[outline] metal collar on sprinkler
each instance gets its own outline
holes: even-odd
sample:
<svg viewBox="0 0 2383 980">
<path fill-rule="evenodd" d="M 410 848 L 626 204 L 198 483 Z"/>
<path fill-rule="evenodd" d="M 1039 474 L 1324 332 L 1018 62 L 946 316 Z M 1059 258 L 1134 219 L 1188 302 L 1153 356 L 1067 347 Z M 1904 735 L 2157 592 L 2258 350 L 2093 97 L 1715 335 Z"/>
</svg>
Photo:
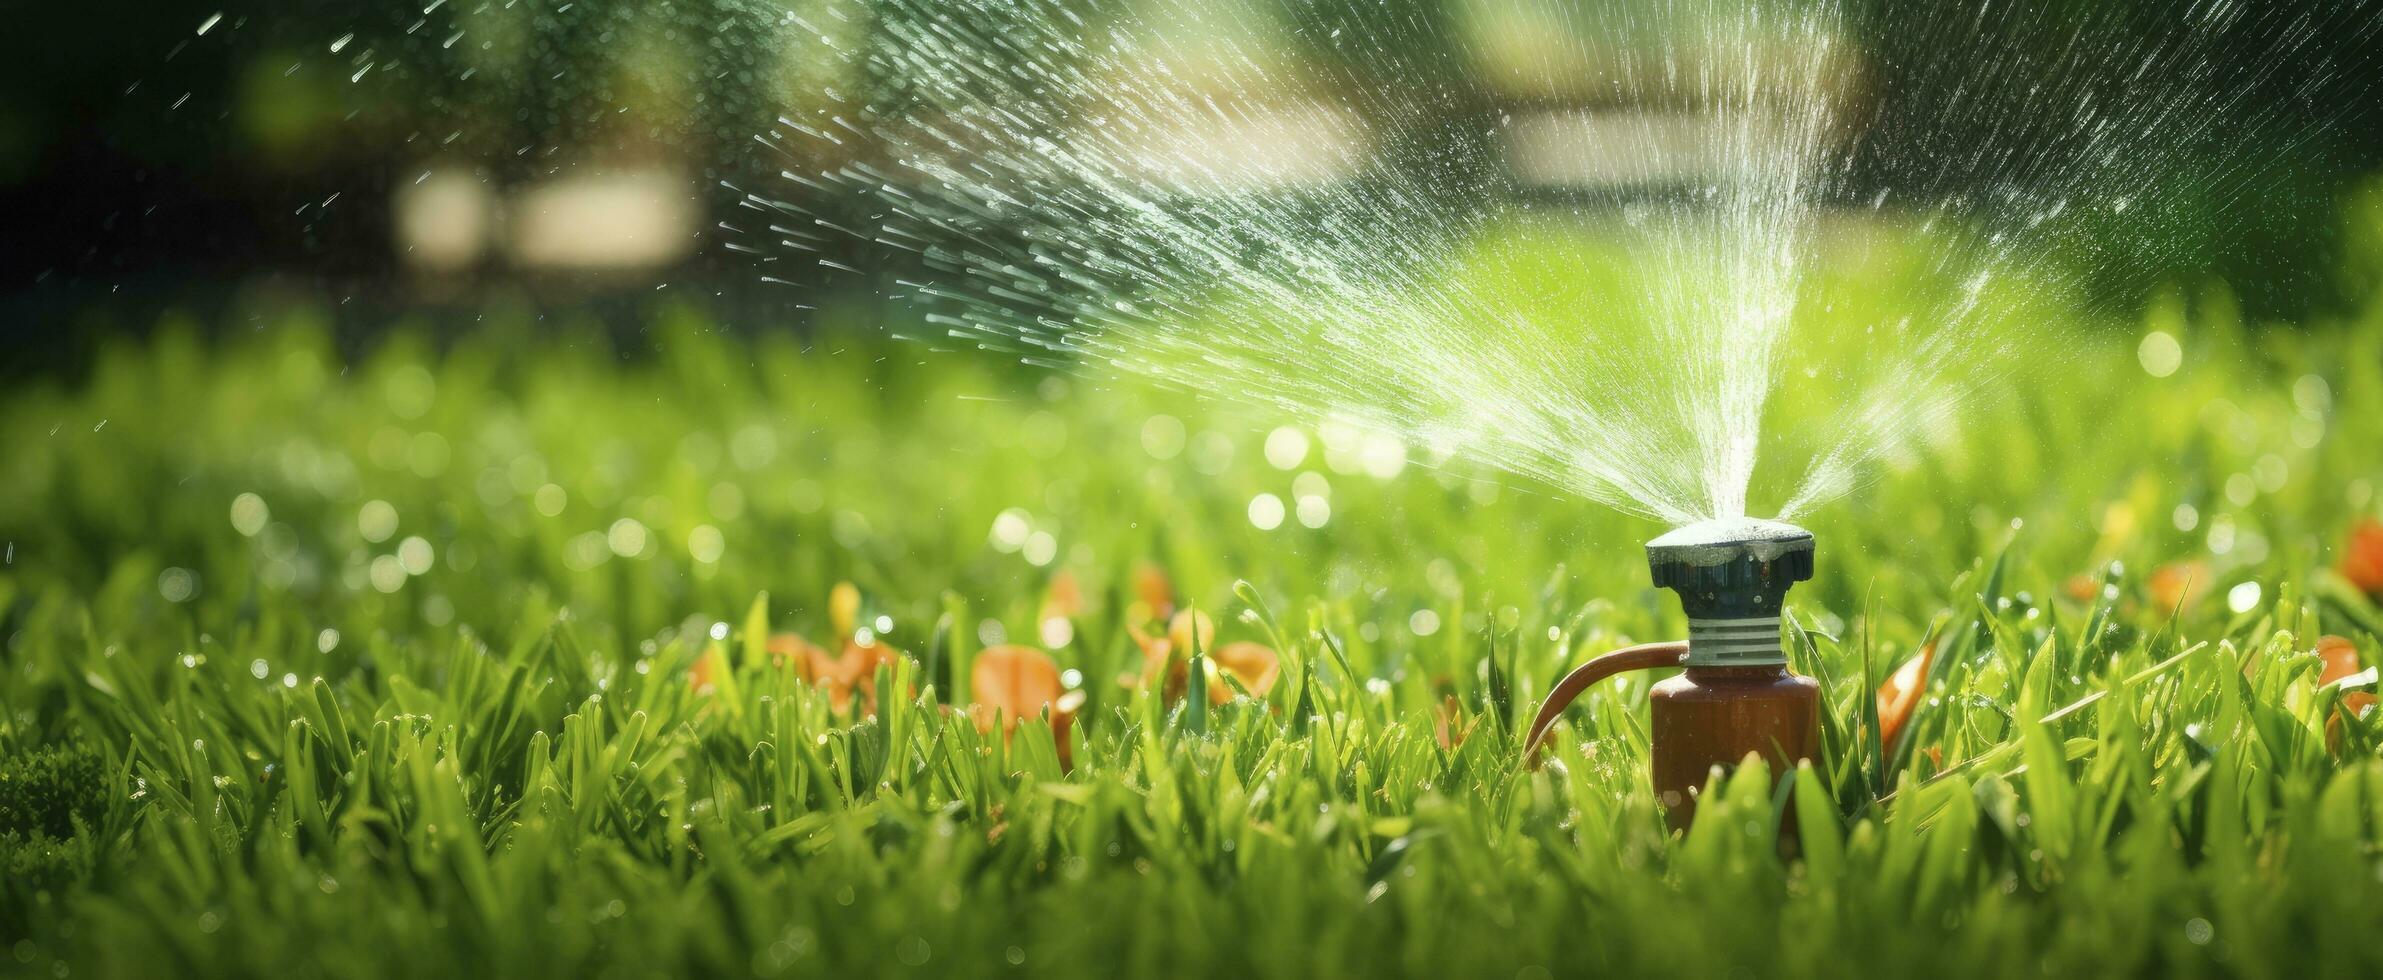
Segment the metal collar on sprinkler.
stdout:
<svg viewBox="0 0 2383 980">
<path fill-rule="evenodd" d="M 1814 538 L 1807 530 L 1782 522 L 1745 517 L 1702 522 L 1674 529 L 1646 544 L 1654 585 L 1677 591 L 1690 623 L 1688 666 L 1768 666 L 1786 663 L 1780 644 L 1781 614 L 1785 592 L 1795 583 L 1812 577 L 1814 570 Z"/>
</svg>

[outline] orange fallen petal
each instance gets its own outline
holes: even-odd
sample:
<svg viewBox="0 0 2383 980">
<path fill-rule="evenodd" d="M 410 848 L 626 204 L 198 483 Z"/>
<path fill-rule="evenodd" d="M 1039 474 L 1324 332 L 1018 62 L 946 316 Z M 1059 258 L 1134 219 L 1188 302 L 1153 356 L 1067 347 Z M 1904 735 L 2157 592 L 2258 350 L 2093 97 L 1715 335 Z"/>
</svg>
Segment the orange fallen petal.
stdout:
<svg viewBox="0 0 2383 980">
<path fill-rule="evenodd" d="M 827 695 L 832 711 L 840 715 L 849 712 L 856 683 L 848 671 L 844 670 L 839 660 L 825 660 L 814 664 L 811 675 L 806 678 L 809 682 Z"/>
<path fill-rule="evenodd" d="M 794 664 L 800 677 L 807 681 L 814 680 L 817 675 L 816 664 L 825 657 L 825 652 L 800 635 L 792 633 L 778 633 L 770 636 L 764 645 L 774 664 Z M 698 658 L 690 668 L 690 683 L 699 693 L 709 693 L 721 679 L 720 674 L 730 668 L 724 658 L 706 655 Z"/>
<path fill-rule="evenodd" d="M 1074 619 L 1081 617 L 1085 609 L 1085 601 L 1082 589 L 1077 577 L 1071 569 L 1061 569 L 1047 585 L 1039 619 L 1045 621 L 1055 618 Z"/>
<path fill-rule="evenodd" d="M 1173 585 L 1164 572 L 1155 565 L 1146 562 L 1136 565 L 1133 574 L 1133 587 L 1136 600 L 1146 611 L 1146 618 L 1152 620 L 1163 620 L 1173 615 L 1175 602 Z"/>
<path fill-rule="evenodd" d="M 1876 708 L 1879 719 L 1881 744 L 1891 750 L 1920 702 L 1933 655 L 1932 643 L 1902 664 L 1878 690 Z"/>
<path fill-rule="evenodd" d="M 1129 636 L 1146 657 L 1152 653 L 1154 646 L 1158 647 L 1163 650 L 1172 648 L 1165 646 L 1166 640 L 1162 637 L 1154 637 L 1140 626 L 1129 623 L 1126 628 Z"/>
<path fill-rule="evenodd" d="M 2102 582 L 2094 576 L 2086 574 L 2077 574 L 2069 577 L 2062 583 L 2061 590 L 2068 598 L 2080 603 L 2091 603 L 2102 591 Z"/>
<path fill-rule="evenodd" d="M 1204 613 L 1193 610 L 1186 610 L 1177 614 L 1170 620 L 1167 637 L 1174 651 L 1188 657 L 1196 650 L 1207 653 L 1215 652 L 1214 633 L 1215 627 L 1212 619 Z"/>
<path fill-rule="evenodd" d="M 2356 644 L 2346 637 L 2329 635 L 2319 638 L 2315 649 L 2323 663 L 2318 683 L 2322 685 L 2355 675 L 2365 669 Z M 2340 702 L 2342 707 L 2354 715 L 2359 715 L 2378 702 L 2375 694 L 2361 691 L 2345 693 Z"/>
<path fill-rule="evenodd" d="M 1174 645 L 1165 638 L 1153 638 L 1138 630 L 1128 631 L 1142 651 L 1143 659 L 1141 670 L 1127 677 L 1126 683 L 1128 687 L 1145 686 L 1157 683 L 1163 678 L 1171 680 L 1186 669 L 1185 661 L 1174 657 Z"/>
<path fill-rule="evenodd" d="M 2364 669 L 2356 644 L 2346 637 L 2327 635 L 2317 641 L 2315 651 L 2323 661 L 2318 683 L 2322 685 L 2355 675 Z M 2374 694 L 2362 691 L 2343 694 L 2336 711 L 2327 719 L 2326 730 L 2328 750 L 2338 753 L 2341 749 L 2342 716 L 2359 717 L 2378 701 Z"/>
<path fill-rule="evenodd" d="M 877 711 L 878 699 L 875 683 L 876 669 L 883 664 L 890 664 L 903 656 L 901 651 L 882 643 L 861 644 L 856 640 L 847 640 L 839 654 L 831 655 L 821 648 L 813 646 L 797 649 L 790 658 L 799 676 L 827 693 L 832 710 L 841 715 L 852 711 L 857 693 L 860 713 L 871 716 Z"/>
<path fill-rule="evenodd" d="M 2345 579 L 2370 596 L 2383 597 L 2383 524 L 2371 519 L 2362 519 L 2349 533 L 2338 569 Z"/>
<path fill-rule="evenodd" d="M 1254 698 L 1263 699 L 1278 680 L 1280 671 L 1279 657 L 1272 649 L 1258 643 L 1244 641 L 1225 644 L 1214 651 L 1211 656 L 1219 674 L 1209 679 L 1208 690 L 1211 703 L 1223 704 L 1231 700 L 1235 693 L 1223 676 L 1229 675 Z"/>
<path fill-rule="evenodd" d="M 876 676 L 879 666 L 890 666 L 907 656 L 903 651 L 883 642 L 862 643 L 856 639 L 846 641 L 843 655 L 838 662 L 837 667 L 861 695 L 863 715 L 873 716 L 877 713 L 879 693 L 876 687 Z"/>
<path fill-rule="evenodd" d="M 972 711 L 981 730 L 989 731 L 999 717 L 1004 732 L 1012 731 L 1020 719 L 1038 716 L 1065 693 L 1055 661 L 1038 649 L 1020 645 L 1001 645 L 987 648 L 978 654 L 971 666 Z"/>
<path fill-rule="evenodd" d="M 708 651 L 696 658 L 689 668 L 689 685 L 698 695 L 708 695 L 714 692 L 722 674 L 727 670 L 726 660 L 715 651 Z"/>
<path fill-rule="evenodd" d="M 1143 667 L 1138 682 L 1139 686 L 1159 685 L 1164 703 L 1172 704 L 1180 699 L 1188 688 L 1188 661 L 1195 630 L 1203 648 L 1213 653 L 1214 623 L 1206 614 L 1187 610 L 1172 617 L 1167 637 L 1152 637 L 1136 627 L 1129 626 L 1128 632 L 1143 652 Z"/>
<path fill-rule="evenodd" d="M 1461 702 L 1453 693 L 1445 696 L 1434 713 L 1435 738 L 1442 747 L 1451 750 L 1460 747 L 1470 732 L 1470 725 L 1465 723 Z"/>
<path fill-rule="evenodd" d="M 791 662 L 806 680 L 816 678 L 816 665 L 827 658 L 826 650 L 796 633 L 777 633 L 769 637 L 765 646 L 774 663 L 785 664 Z"/>
<path fill-rule="evenodd" d="M 2155 607 L 2154 613 L 2165 616 L 2180 610 L 2188 612 L 2209 592 L 2211 573 L 2208 563 L 2200 560 L 2185 560 L 2165 564 L 2154 570 L 2146 584 Z"/>
</svg>

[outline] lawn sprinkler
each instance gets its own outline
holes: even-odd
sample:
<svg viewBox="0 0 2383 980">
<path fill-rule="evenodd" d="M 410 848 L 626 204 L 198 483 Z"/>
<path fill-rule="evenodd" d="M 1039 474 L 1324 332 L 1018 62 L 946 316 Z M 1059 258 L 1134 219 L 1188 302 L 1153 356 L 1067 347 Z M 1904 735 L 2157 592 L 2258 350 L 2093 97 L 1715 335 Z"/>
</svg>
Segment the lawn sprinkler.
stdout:
<svg viewBox="0 0 2383 980">
<path fill-rule="evenodd" d="M 1616 674 L 1641 669 L 1684 667 L 1683 673 L 1658 683 L 1651 691 L 1653 782 L 1672 828 L 1685 829 L 1693 818 L 1696 793 L 1716 767 L 1729 768 L 1756 752 L 1768 760 L 1777 778 L 1800 760 L 1817 756 L 1818 682 L 1789 671 L 1780 642 L 1781 611 L 1786 590 L 1814 573 L 1814 537 L 1804 529 L 1783 522 L 1741 518 L 1703 522 L 1669 531 L 1646 545 L 1654 585 L 1676 591 L 1689 619 L 1689 640 L 1640 644 L 1601 656 L 1572 671 L 1557 685 L 1532 721 L 1525 747 L 1525 761 L 1534 765 L 1547 732 L 1566 707 L 1589 687 Z"/>
</svg>

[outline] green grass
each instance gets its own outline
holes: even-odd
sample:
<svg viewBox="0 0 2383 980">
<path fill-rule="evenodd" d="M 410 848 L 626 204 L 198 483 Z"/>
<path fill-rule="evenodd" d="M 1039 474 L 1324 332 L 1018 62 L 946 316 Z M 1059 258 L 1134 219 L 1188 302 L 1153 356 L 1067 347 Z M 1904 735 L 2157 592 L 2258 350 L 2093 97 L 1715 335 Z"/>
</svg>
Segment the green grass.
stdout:
<svg viewBox="0 0 2383 980">
<path fill-rule="evenodd" d="M 0 865 L 0 966 L 45 975 L 1217 975 L 1966 974 L 2356 975 L 2383 972 L 2383 771 L 2374 719 L 2350 720 L 2331 751 L 2311 643 L 2323 631 L 2354 636 L 2374 663 L 2379 613 L 2327 570 L 2383 474 L 2383 307 L 2305 332 L 2245 328 L 2213 291 L 2135 322 L 2048 321 L 2026 367 L 1985 393 L 1964 429 L 1917 438 L 1873 485 L 1812 515 L 1822 574 L 1793 594 L 1796 665 L 1826 685 L 1826 759 L 1781 795 L 1750 771 L 1714 789 L 1692 834 L 1668 839 L 1646 783 L 1645 677 L 1586 697 L 1540 773 L 1519 772 L 1510 725 L 1566 667 L 1619 644 L 1680 634 L 1677 607 L 1648 587 L 1638 545 L 1661 529 L 1453 466 L 1368 476 L 1319 443 L 1289 472 L 1264 460 L 1269 421 L 1159 393 L 860 339 L 722 338 L 691 310 L 659 309 L 648 349 L 622 356 L 578 331 L 496 311 L 483 331 L 437 350 L 404 331 L 353 357 L 333 352 L 321 314 L 281 311 L 208 343 L 187 323 L 111 348 L 84 378 L 24 385 L 0 399 Z M 1268 697 L 1180 715 L 1112 680 L 1139 663 L 1124 622 L 1134 566 L 1154 562 L 1233 639 L 1277 644 L 1286 678 Z M 1091 694 L 1070 774 L 1039 721 L 1005 743 L 940 710 L 987 636 L 1033 637 L 1046 585 L 1061 567 L 1083 582 L 1089 602 L 1057 656 Z M 748 645 L 755 622 L 825 638 L 829 587 L 850 579 L 912 660 L 883 685 L 919 693 L 856 725 Z M 1940 750 L 1882 756 L 1866 706 L 1878 680 L 1931 636 L 1944 651 L 1911 740 Z M 1329 483 L 1329 523 L 1258 530 L 1246 508 L 1309 472 Z M 2136 340 L 2155 327 L 2183 338 L 2186 366 L 2158 380 L 2137 365 Z M 1049 537 L 1046 566 L 988 537 L 1009 509 Z M 2183 560 L 2203 587 L 2179 608 L 2153 597 L 2151 569 Z M 1434 738 L 1434 709 L 1453 692 L 1475 730 L 1453 751 Z M 688 670 L 709 654 L 739 665 L 717 695 L 694 693 Z M 1775 828 L 1791 806 L 1801 857 L 1783 861 Z M 2081 574 L 2111 586 L 2080 602 L 2064 587 Z"/>
</svg>

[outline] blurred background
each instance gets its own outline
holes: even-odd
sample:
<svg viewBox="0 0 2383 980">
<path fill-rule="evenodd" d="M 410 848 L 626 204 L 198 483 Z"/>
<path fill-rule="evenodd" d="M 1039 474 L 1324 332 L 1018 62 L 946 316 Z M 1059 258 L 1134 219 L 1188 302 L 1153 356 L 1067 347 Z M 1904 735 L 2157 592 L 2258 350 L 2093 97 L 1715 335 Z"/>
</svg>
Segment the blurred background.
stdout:
<svg viewBox="0 0 2383 980">
<path fill-rule="evenodd" d="M 882 313 L 865 282 L 766 282 L 755 262 L 710 233 L 751 186 L 800 201 L 803 187 L 774 178 L 788 163 L 755 141 L 780 117 L 804 118 L 831 96 L 865 100 L 901 85 L 836 52 L 866 47 L 876 10 L 856 0 L 425 0 L 248 4 L 170 0 L 24 4 L 0 38 L 0 336 L 10 374 L 72 368 L 106 337 L 141 331 L 168 307 L 223 330 L 279 302 L 333 304 L 342 336 L 360 339 L 399 317 L 438 330 L 466 330 L 492 301 L 527 304 L 634 338 L 658 294 L 693 303 L 738 329 L 819 329 L 823 320 L 866 322 Z M 2383 165 L 2383 114 L 2367 85 L 2342 73 L 2375 65 L 2373 18 L 2331 18 L 2328 0 L 2261 5 L 2260 12 L 2154 0 L 2053 0 L 2006 24 L 1962 26 L 1936 4 L 1848 1 L 1843 27 L 1856 63 L 1831 94 L 1868 123 L 1833 194 L 1865 203 L 1891 182 L 1899 193 L 1988 194 L 2036 155 L 2065 152 L 2056 140 L 1997 147 L 2014 158 L 1965 187 L 1896 183 L 1900 160 L 1976 153 L 1932 120 L 1953 113 L 2006 120 L 2093 95 L 2090 85 L 2169 86 L 2225 95 L 2257 118 L 2259 141 L 2227 138 L 2237 119 L 2181 120 L 2149 180 L 2192 206 L 2144 217 L 2161 247 L 2111 272 L 2094 285 L 2105 301 L 2132 305 L 2163 283 L 2225 280 L 2251 320 L 2303 320 L 2351 305 L 2373 290 L 2383 215 L 2370 175 Z M 1520 118 L 1486 158 L 1457 161 L 1415 151 L 1400 166 L 1503 168 L 1518 186 L 1549 190 L 1698 180 L 1696 159 L 1608 158 L 1568 111 L 1674 112 L 1656 96 L 1605 85 L 1595 54 L 1647 39 L 1563 37 L 1546 3 L 1527 0 L 1208 0 L 1245 38 L 1347 85 L 1405 86 L 1427 94 L 1413 110 L 1446 127 Z M 1278 154 L 1291 180 L 1336 180 L 1329 130 L 1304 123 L 1310 105 L 1383 104 L 1285 90 L 1275 126 L 1214 133 L 1233 153 Z M 2188 20 L 2200 49 L 2189 79 L 2113 69 L 2102 81 L 2076 77 L 2077 46 L 2168 34 Z M 2288 64 L 2269 56 L 2278 18 L 2305 7 L 2320 26 Z M 1380 39 L 1358 68 L 1331 68 L 1344 24 Z M 1090 16 L 1123 16 L 1170 0 L 1119 0 L 1079 6 Z M 1639 2 L 1657 33 L 1670 4 Z M 1977 137 L 2010 142 L 2010 126 Z"/>
</svg>

